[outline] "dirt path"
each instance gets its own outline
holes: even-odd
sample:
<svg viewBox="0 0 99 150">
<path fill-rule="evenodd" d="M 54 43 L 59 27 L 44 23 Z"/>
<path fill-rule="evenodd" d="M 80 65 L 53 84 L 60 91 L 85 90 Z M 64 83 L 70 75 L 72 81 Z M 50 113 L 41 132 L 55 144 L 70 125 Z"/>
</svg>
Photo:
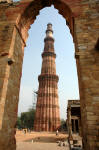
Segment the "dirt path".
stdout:
<svg viewBox="0 0 99 150">
<path fill-rule="evenodd" d="M 35 142 L 37 143 L 23 142 L 18 142 L 17 145 L 17 150 L 69 150 L 68 147 L 67 147 L 61 146 L 63 147 L 58 146 L 58 144 L 56 143 L 43 143 Z"/>
<path fill-rule="evenodd" d="M 58 146 L 58 145 L 57 141 L 65 141 L 67 137 L 67 135 L 65 134 L 60 133 L 59 136 L 56 136 L 55 133 L 38 132 L 33 132 L 24 134 L 22 131 L 17 131 L 16 134 L 17 150 L 69 150 L 68 147 L 68 142 L 66 146 L 63 146 L 63 142 L 62 142 L 62 146 Z"/>
<path fill-rule="evenodd" d="M 17 142 L 21 142 L 25 141 L 23 142 L 27 141 L 25 142 L 33 140 L 37 142 L 39 141 L 40 142 L 44 142 L 44 143 L 48 142 L 48 143 L 52 142 L 52 143 L 57 141 L 60 140 L 62 141 L 63 139 L 63 141 L 67 139 L 67 137 L 66 133 L 62 134 L 64 133 L 59 133 L 59 134 L 57 137 L 55 133 L 47 132 L 33 132 L 24 134 L 22 131 L 17 131 L 16 134 L 16 140 Z"/>
</svg>

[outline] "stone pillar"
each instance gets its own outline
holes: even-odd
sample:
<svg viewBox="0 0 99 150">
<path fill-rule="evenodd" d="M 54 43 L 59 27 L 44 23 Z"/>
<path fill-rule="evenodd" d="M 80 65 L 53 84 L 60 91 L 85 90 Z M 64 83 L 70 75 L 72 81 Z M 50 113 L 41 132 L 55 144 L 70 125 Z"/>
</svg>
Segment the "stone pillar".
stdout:
<svg viewBox="0 0 99 150">
<path fill-rule="evenodd" d="M 79 119 L 77 119 L 77 123 L 76 132 L 80 133 L 79 132 Z M 77 128 L 78 128 L 78 129 L 77 130 Z"/>
<path fill-rule="evenodd" d="M 81 121 L 79 117 L 78 123 L 79 131 L 79 135 L 82 136 L 81 129 Z"/>
<path fill-rule="evenodd" d="M 76 133 L 76 128 L 75 119 L 73 119 L 74 129 L 74 133 Z"/>
<path fill-rule="evenodd" d="M 98 42 L 99 36 L 99 30 L 97 30 L 97 25 L 99 21 L 98 22 L 99 15 L 97 7 L 97 2 L 95 1 L 90 1 L 90 8 L 89 5 L 89 1 L 86 1 L 86 7 L 84 4 L 83 8 L 83 12 L 81 16 L 77 18 L 75 18 L 75 29 L 78 46 L 76 50 L 76 58 L 78 73 L 79 80 L 80 94 L 81 114 L 82 138 L 83 136 L 83 149 L 86 150 L 98 150 L 99 148 L 99 129 L 98 131 L 99 123 L 99 47 L 97 50 L 96 46 Z M 94 8 L 93 6 L 94 4 Z"/>
<path fill-rule="evenodd" d="M 68 108 L 67 110 L 68 122 L 68 130 L 69 136 L 69 140 L 72 140 L 72 128 L 71 115 L 71 108 Z"/>
<path fill-rule="evenodd" d="M 22 72 L 22 67 L 24 52 L 24 44 L 16 27 L 12 24 L 9 25 L 8 22 L 1 22 L 0 25 L 0 35 L 3 35 L 0 38 L 0 149 L 3 150 L 16 150 L 15 131 L 17 116 L 18 106 L 19 97 L 20 83 Z M 16 50 L 17 48 L 17 52 Z"/>
</svg>

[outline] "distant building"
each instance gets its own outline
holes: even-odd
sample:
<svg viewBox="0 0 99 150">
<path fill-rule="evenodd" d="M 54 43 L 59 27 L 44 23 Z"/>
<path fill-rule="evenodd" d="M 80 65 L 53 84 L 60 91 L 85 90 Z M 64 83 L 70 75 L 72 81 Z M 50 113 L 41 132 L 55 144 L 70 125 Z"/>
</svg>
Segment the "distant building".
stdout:
<svg viewBox="0 0 99 150">
<path fill-rule="evenodd" d="M 67 123 L 69 135 L 70 138 L 72 138 L 72 133 L 79 133 L 81 136 L 81 119 L 80 104 L 80 100 L 68 100 L 67 113 Z"/>
</svg>

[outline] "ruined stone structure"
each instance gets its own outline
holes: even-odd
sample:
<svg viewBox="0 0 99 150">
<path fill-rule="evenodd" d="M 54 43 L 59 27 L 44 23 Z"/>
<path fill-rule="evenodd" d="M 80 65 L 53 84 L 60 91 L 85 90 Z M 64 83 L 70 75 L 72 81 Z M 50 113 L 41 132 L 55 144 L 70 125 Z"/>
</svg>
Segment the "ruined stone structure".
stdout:
<svg viewBox="0 0 99 150">
<path fill-rule="evenodd" d="M 81 118 L 80 105 L 80 101 L 78 100 L 68 100 L 67 113 L 67 122 L 69 135 L 70 140 L 72 137 L 72 133 L 79 133 L 80 137 L 81 135 Z"/>
<path fill-rule="evenodd" d="M 24 48 L 26 45 L 26 41 L 28 37 L 28 31 L 31 25 L 34 21 L 40 10 L 53 4 L 56 9 L 58 9 L 59 13 L 64 17 L 72 35 L 75 46 L 75 55 L 78 75 L 80 96 L 81 112 L 82 131 L 83 143 L 83 150 L 99 150 L 99 0 L 21 0 L 20 2 L 8 3 L 8 0 L 0 0 L 0 150 L 16 150 L 15 133 L 15 129 L 17 114 L 18 100 L 19 98 L 20 82 L 22 70 L 22 65 L 24 53 Z"/>
<path fill-rule="evenodd" d="M 36 109 L 36 113 L 34 125 L 34 130 L 37 131 L 56 131 L 60 126 L 60 116 L 59 112 L 58 95 L 58 86 L 57 88 L 58 77 L 56 74 L 56 68 L 55 61 L 56 55 L 54 51 L 54 40 L 53 35 L 52 24 L 48 23 L 50 24 L 47 25 L 46 36 L 44 40 L 45 44 L 44 48 L 44 52 L 42 54 L 43 61 L 42 64 L 41 74 L 38 78 L 39 82 L 39 86 L 37 102 Z"/>
</svg>

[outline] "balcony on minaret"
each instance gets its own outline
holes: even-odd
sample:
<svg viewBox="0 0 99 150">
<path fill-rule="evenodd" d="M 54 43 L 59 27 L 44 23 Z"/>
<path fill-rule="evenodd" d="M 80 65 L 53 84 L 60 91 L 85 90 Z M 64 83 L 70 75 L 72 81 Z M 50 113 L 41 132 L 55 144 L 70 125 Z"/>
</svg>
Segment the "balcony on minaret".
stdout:
<svg viewBox="0 0 99 150">
<path fill-rule="evenodd" d="M 45 43 L 44 48 L 44 53 L 43 51 L 42 56 L 49 55 L 47 56 L 51 56 L 54 55 L 52 56 L 56 58 L 56 54 L 54 52 L 54 40 L 53 35 L 52 24 L 50 23 L 47 25 L 46 36 L 44 40 Z"/>
<path fill-rule="evenodd" d="M 51 25 L 50 22 L 47 26 L 46 35 L 46 37 L 53 37 L 53 36 L 52 23 Z"/>
<path fill-rule="evenodd" d="M 44 42 L 49 41 L 53 41 L 54 42 L 53 34 L 52 25 L 53 24 L 49 23 L 47 25 L 46 36 L 44 40 Z"/>
</svg>

